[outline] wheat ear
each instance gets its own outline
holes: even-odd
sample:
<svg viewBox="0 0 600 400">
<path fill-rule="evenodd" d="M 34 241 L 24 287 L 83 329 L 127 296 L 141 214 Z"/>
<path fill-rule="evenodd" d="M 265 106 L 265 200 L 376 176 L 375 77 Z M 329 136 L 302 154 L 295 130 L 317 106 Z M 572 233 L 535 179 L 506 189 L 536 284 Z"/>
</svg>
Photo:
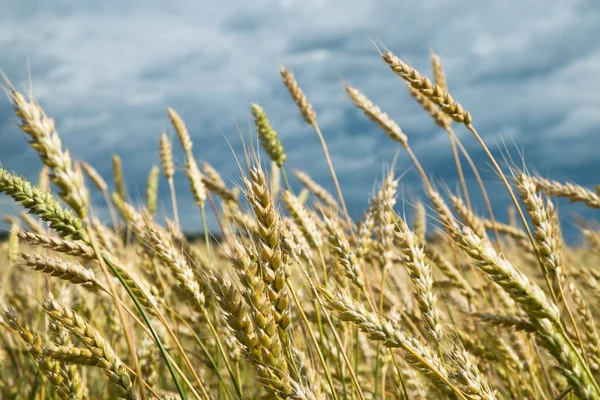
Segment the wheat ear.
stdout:
<svg viewBox="0 0 600 400">
<path fill-rule="evenodd" d="M 148 210 L 151 215 L 155 215 L 158 205 L 159 178 L 160 176 L 160 168 L 156 166 L 153 166 L 150 171 L 148 175 L 146 187 L 146 205 Z"/>
<path fill-rule="evenodd" d="M 559 182 L 541 178 L 531 177 L 532 181 L 536 185 L 538 189 L 545 191 L 550 196 L 567 198 L 572 202 L 581 202 L 591 208 L 600 209 L 600 195 L 595 192 L 573 183 L 569 182 L 563 184 Z"/>
<path fill-rule="evenodd" d="M 42 305 L 43 309 L 51 318 L 60 323 L 69 331 L 80 338 L 94 355 L 105 362 L 103 368 L 109 380 L 117 389 L 117 393 L 120 398 L 134 400 L 138 398 L 129 375 L 125 367 L 110 345 L 98 331 L 87 321 L 73 311 L 63 307 L 51 299 L 47 299 Z"/>
<path fill-rule="evenodd" d="M 83 181 L 83 177 L 73 169 L 72 161 L 68 150 L 63 151 L 60 138 L 55 129 L 54 120 L 46 116 L 45 112 L 33 98 L 28 100 L 20 93 L 13 90 L 11 95 L 14 111 L 20 121 L 20 127 L 22 131 L 29 135 L 30 139 L 29 143 L 38 153 L 43 163 L 51 169 L 51 181 L 61 189 L 60 195 L 67 204 L 82 218 L 86 216 L 89 199 L 89 193 Z"/>
</svg>

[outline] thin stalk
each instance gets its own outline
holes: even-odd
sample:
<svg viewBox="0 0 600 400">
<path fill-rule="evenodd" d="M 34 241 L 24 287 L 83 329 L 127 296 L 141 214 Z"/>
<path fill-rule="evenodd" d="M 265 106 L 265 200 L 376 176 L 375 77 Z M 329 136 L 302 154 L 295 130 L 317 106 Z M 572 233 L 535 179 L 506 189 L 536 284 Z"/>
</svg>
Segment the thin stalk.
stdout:
<svg viewBox="0 0 600 400">
<path fill-rule="evenodd" d="M 581 353 L 588 367 L 590 364 L 584 344 L 574 316 L 570 309 L 567 305 L 563 287 L 559 276 L 557 284 L 559 291 L 559 295 L 564 304 L 576 335 L 577 340 L 580 347 Z"/>
<path fill-rule="evenodd" d="M 564 398 L 572 391 L 572 387 L 570 386 L 569 386 L 558 395 L 555 399 L 556 400 L 560 400 Z"/>
<path fill-rule="evenodd" d="M 159 319 L 171 337 L 174 343 L 182 357 L 188 369 L 192 374 L 196 382 L 206 399 L 211 399 L 207 391 L 196 372 L 190 360 L 177 337 L 169 325 L 164 317 L 160 312 L 157 307 L 154 307 L 154 311 L 155 310 Z"/>
<path fill-rule="evenodd" d="M 283 166 L 280 168 L 281 172 L 285 187 L 289 192 L 293 193 L 292 189 L 288 180 L 286 172 L 284 167 Z"/>
<path fill-rule="evenodd" d="M 454 137 L 456 142 L 467 161 L 471 169 L 474 174 L 479 186 L 482 193 L 487 210 L 493 225 L 493 229 L 498 247 L 501 253 L 502 252 L 502 248 L 500 236 L 496 225 L 496 221 L 495 217 L 488 194 L 482 179 L 479 173 L 477 168 L 472 159 L 458 138 L 454 133 L 450 127 L 447 132 L 450 136 Z"/>
<path fill-rule="evenodd" d="M 399 377 L 405 399 L 409 400 L 409 397 L 404 380 L 402 376 L 401 370 L 395 355 L 393 351 L 390 347 L 389 351 L 393 361 Z"/>
<path fill-rule="evenodd" d="M 324 371 L 334 399 L 336 400 L 338 399 L 335 387 L 328 367 L 316 338 L 311 328 L 310 327 L 310 323 L 307 318 L 300 303 L 298 298 L 292 285 L 288 281 L 287 284 L 295 304 L 300 314 L 302 319 L 306 326 L 310 337 L 313 344 L 316 350 L 320 361 Z"/>
<path fill-rule="evenodd" d="M 107 190 L 103 190 L 102 192 L 111 218 L 111 222 L 114 230 L 117 230 L 118 226 L 118 222 L 117 218 L 116 213 L 112 204 L 112 201 L 110 200 L 110 196 Z"/>
<path fill-rule="evenodd" d="M 226 395 L 229 400 L 231 397 L 222 377 L 221 377 L 219 381 L 218 400 L 221 400 L 224 391 Z M 212 363 L 218 376 L 221 376 L 220 370 L 221 372 L 221 357 L 218 351 L 215 351 L 216 363 L 213 361 Z M 212 316 L 216 322 L 217 320 L 215 308 L 215 304 L 211 304 L 211 308 Z M 207 313 L 206 309 L 204 313 L 205 318 L 209 321 L 208 311 Z M 218 336 L 214 330 L 214 335 L 218 341 Z"/>
<path fill-rule="evenodd" d="M 323 271 L 324 282 L 327 287 L 328 285 L 328 279 L 327 266 L 321 247 L 318 247 L 317 249 L 322 267 Z"/>
<path fill-rule="evenodd" d="M 378 342 L 376 348 L 375 381 L 374 398 L 377 398 L 379 390 L 379 381 L 380 365 L 381 359 L 380 361 L 381 344 L 382 343 Z M 380 290 L 379 303 L 378 314 L 382 315 L 383 311 L 383 307 L 385 282 L 387 275 L 387 268 L 383 268 L 380 284 Z"/>
<path fill-rule="evenodd" d="M 318 306 L 316 299 L 313 299 L 313 304 L 315 311 L 320 337 L 319 336 L 321 346 L 325 346 L 324 345 L 323 341 L 325 337 L 321 315 L 320 309 Z M 314 274 L 316 279 L 316 272 L 312 271 L 316 269 L 312 261 L 313 260 L 308 259 L 307 270 L 306 274 L 312 279 L 312 275 Z M 301 308 L 299 312 L 303 312 Z"/>
<path fill-rule="evenodd" d="M 117 293 L 114 283 L 110 278 L 110 276 L 105 264 L 102 260 L 89 219 L 86 218 L 84 222 L 85 224 L 85 228 L 90 239 L 88 241 L 93 248 L 102 270 L 104 274 L 105 278 L 108 283 L 110 291 L 115 301 L 116 309 L 119 319 L 124 330 L 124 334 L 135 370 L 138 375 L 142 377 L 142 372 L 135 348 L 134 339 L 127 320 L 119 301 L 120 299 Z M 127 289 L 128 287 L 116 269 L 113 269 L 113 273 L 118 277 L 121 282 Z M 139 381 L 138 382 L 140 391 L 144 400 L 147 399 L 146 393 Z"/>
<path fill-rule="evenodd" d="M 133 312 L 123 301 L 119 299 L 119 303 L 121 304 L 123 308 L 130 316 L 133 320 L 148 336 L 153 337 L 152 332 L 147 326 L 146 324 L 139 320 Z M 191 391 L 194 396 L 199 400 L 203 400 L 202 399 L 195 390 L 193 386 L 183 373 L 180 367 L 175 364 L 173 358 L 167 354 L 169 361 L 173 362 L 173 366 L 176 371 Z M 113 295 L 104 287 L 103 291 L 108 294 L 112 296 Z"/>
<path fill-rule="evenodd" d="M 337 193 L 344 216 L 350 232 L 353 239 L 355 238 L 353 226 L 352 221 L 348 213 L 347 209 L 341 189 L 336 174 L 328 149 L 326 142 L 320 129 L 316 121 L 313 121 L 311 125 L 317 134 L 322 146 L 324 153 Z"/>
<path fill-rule="evenodd" d="M 340 352 L 349 371 L 351 378 L 361 400 L 366 400 L 360 384 L 353 370 L 352 365 L 345 352 L 343 348 L 342 343 L 337 332 L 325 307 L 312 280 L 309 277 L 309 283 L 314 294 L 322 310 L 328 324 L 331 329 Z"/>
<path fill-rule="evenodd" d="M 224 241 L 229 245 L 231 246 L 232 245 L 229 231 L 225 229 L 222 220 L 210 191 L 207 191 L 207 197 L 208 199 L 218 224 L 223 236 Z"/>
<path fill-rule="evenodd" d="M 537 357 L 538 358 L 540 362 L 540 366 L 549 392 L 551 396 L 555 396 L 556 395 L 556 391 L 551 378 L 544 363 L 544 359 L 541 354 L 538 346 L 535 340 L 534 338 L 531 342 Z"/>
<path fill-rule="evenodd" d="M 168 182 L 170 190 L 172 206 L 173 218 L 174 218 L 175 226 L 179 229 L 180 229 L 180 225 L 178 211 L 177 201 L 176 197 L 176 193 L 174 185 L 174 181 L 172 177 L 168 178 Z"/>
<path fill-rule="evenodd" d="M 217 364 L 204 344 L 201 338 L 197 334 L 190 324 L 180 315 L 174 312 L 174 316 L 179 320 L 189 329 L 191 334 L 207 357 L 210 363 L 212 364 L 216 371 L 217 376 L 222 383 L 225 384 L 224 379 L 220 373 L 217 368 Z M 220 351 L 226 361 L 226 365 L 229 374 L 234 384 L 237 393 L 240 399 L 244 399 L 243 398 L 239 385 L 238 380 L 232 370 L 230 365 L 227 360 L 223 346 L 218 337 L 215 329 L 213 324 L 208 320 L 208 316 L 205 312 L 205 318 L 207 318 L 207 321 L 211 330 L 215 336 Z M 231 396 L 228 389 L 226 389 L 228 396 Z"/>
<path fill-rule="evenodd" d="M 385 400 L 386 394 L 385 392 L 386 388 L 386 380 L 388 367 L 387 362 L 385 365 L 384 363 L 383 372 L 381 378 L 381 399 L 384 400 Z"/>
<path fill-rule="evenodd" d="M 462 392 L 446 378 L 432 365 L 425 359 L 420 356 L 416 351 L 409 347 L 404 347 L 405 351 L 409 353 L 418 360 L 430 370 L 434 372 L 439 376 L 440 380 L 446 384 L 457 396 L 460 400 L 468 400 Z"/>
<path fill-rule="evenodd" d="M 346 385 L 346 378 L 344 372 L 344 366 L 340 357 L 341 349 L 337 352 L 337 359 L 338 367 L 340 375 L 340 379 L 343 383 L 342 387 L 344 398 L 346 400 L 348 400 L 348 395 Z M 354 394 L 354 391 L 352 391 L 352 394 Z"/>
<path fill-rule="evenodd" d="M 167 353 L 158 335 L 144 310 L 137 298 L 111 261 L 105 256 L 99 254 L 97 249 L 94 244 L 101 266 L 104 262 L 110 269 L 124 287 L 140 313 L 145 323 L 148 327 L 156 344 L 158 345 L 161 355 L 164 359 L 173 381 L 182 400 L 186 400 L 187 397 L 176 375 Z"/>
<path fill-rule="evenodd" d="M 360 348 L 359 336 L 360 332 L 357 326 L 354 329 L 354 364 L 355 374 L 357 374 L 358 376 L 359 370 Z M 353 394 L 352 398 L 354 399 L 354 391 Z"/>
<path fill-rule="evenodd" d="M 450 142 L 453 155 L 457 169 L 458 174 L 466 204 L 469 210 L 472 210 L 471 204 L 468 192 L 468 190 L 461 163 L 456 144 L 456 137 L 452 134 L 450 137 Z M 450 130 L 450 128 L 447 129 Z"/>
<path fill-rule="evenodd" d="M 201 209 L 201 216 L 203 225 L 204 235 L 205 244 L 207 249 L 208 257 L 209 261 L 212 262 L 213 260 L 212 255 L 211 246 L 207 224 L 205 208 L 205 204 L 202 204 Z"/>
<path fill-rule="evenodd" d="M 216 330 L 214 326 L 208 317 L 207 311 L 205 313 L 205 317 L 210 329 L 214 336 L 219 350 L 225 362 L 226 367 L 234 385 L 237 394 L 240 399 L 243 399 L 242 393 L 234 373 L 224 349 L 222 343 Z"/>
<path fill-rule="evenodd" d="M 157 392 L 139 375 L 132 369 L 128 366 L 124 364 L 123 364 L 130 374 L 139 380 L 144 387 L 149 391 L 150 391 L 153 396 L 158 398 L 159 396 Z M 143 389 L 142 392 L 144 392 Z"/>
</svg>

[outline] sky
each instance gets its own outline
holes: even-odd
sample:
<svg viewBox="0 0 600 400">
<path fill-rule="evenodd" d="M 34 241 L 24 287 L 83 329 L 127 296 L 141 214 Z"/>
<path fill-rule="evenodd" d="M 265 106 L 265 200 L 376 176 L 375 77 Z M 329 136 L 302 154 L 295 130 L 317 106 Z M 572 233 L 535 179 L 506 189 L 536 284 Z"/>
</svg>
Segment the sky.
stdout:
<svg viewBox="0 0 600 400">
<path fill-rule="evenodd" d="M 313 0 L 204 0 L 99 2 L 86 0 L 3 0 L 0 13 L 0 68 L 17 88 L 31 90 L 48 115 L 54 118 L 63 143 L 74 158 L 88 161 L 107 179 L 111 176 L 111 153 L 122 156 L 128 190 L 134 202 L 142 203 L 147 172 L 158 163 L 158 139 L 163 130 L 176 139 L 167 117 L 167 106 L 178 110 L 193 137 L 195 156 L 212 164 L 232 184 L 239 184 L 240 171 L 234 157 L 243 155 L 242 141 L 252 140 L 251 102 L 264 107 L 288 154 L 287 169 L 301 169 L 333 192 L 333 186 L 318 138 L 304 122 L 281 82 L 278 69 L 283 64 L 294 73 L 316 112 L 352 216 L 360 217 L 376 184 L 390 165 L 402 176 L 398 208 L 410 216 L 415 198 L 422 196 L 422 184 L 405 153 L 352 105 L 343 89 L 345 83 L 360 89 L 400 125 L 428 174 L 442 188 L 456 189 L 457 179 L 447 135 L 438 128 L 408 94 L 401 80 L 382 62 L 373 43 L 385 46 L 425 75 L 431 75 L 430 56 L 432 50 L 441 56 L 451 94 L 472 114 L 475 126 L 500 161 L 507 157 L 537 173 L 561 181 L 570 180 L 591 188 L 598 183 L 600 128 L 600 3 L 595 0 L 550 1 L 528 0 L 481 1 Z M 16 125 L 9 100 L 0 98 L 0 166 L 35 180 L 42 165 Z M 454 129 L 479 167 L 500 220 L 505 220 L 508 197 L 478 144 L 463 126 Z M 182 152 L 176 148 L 178 201 L 185 231 L 201 231 L 200 215 L 187 188 Z M 592 220 L 598 215 L 580 206 L 559 202 L 565 233 L 575 239 L 574 214 Z M 159 214 L 169 216 L 169 191 L 164 180 L 161 185 Z M 476 211 L 485 211 L 471 173 L 467 175 Z M 108 216 L 100 193 L 93 193 L 94 210 L 106 220 Z M 1 196 L 0 214 L 19 212 L 11 199 Z"/>
</svg>

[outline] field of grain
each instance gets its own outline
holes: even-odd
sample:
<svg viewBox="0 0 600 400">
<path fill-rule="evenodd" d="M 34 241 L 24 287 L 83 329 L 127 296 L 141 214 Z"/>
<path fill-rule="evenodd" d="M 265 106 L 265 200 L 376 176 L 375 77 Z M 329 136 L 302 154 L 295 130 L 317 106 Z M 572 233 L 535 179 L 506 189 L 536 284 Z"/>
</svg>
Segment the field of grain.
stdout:
<svg viewBox="0 0 600 400">
<path fill-rule="evenodd" d="M 436 186 L 411 149 L 409 136 L 385 113 L 356 88 L 345 87 L 350 101 L 398 145 L 403 157 L 409 157 L 422 180 L 425 197 L 402 207 L 414 207 L 414 217 L 407 221 L 398 206 L 400 171 L 388 168 L 361 219 L 350 219 L 315 111 L 291 72 L 282 67 L 281 77 L 309 130 L 318 135 L 335 189 L 331 194 L 303 172 L 286 170 L 287 151 L 260 104 L 250 105 L 261 150 L 249 143 L 239 156 L 240 186 L 226 182 L 212 166 L 195 158 L 192 141 L 181 116 L 172 108 L 165 110 L 185 154 L 185 176 L 174 167 L 171 139 L 164 133 L 159 140 L 160 165 L 149 171 L 145 201 L 128 197 L 118 155 L 112 158 L 114 174 L 111 185 L 94 168 L 63 148 L 54 122 L 34 99 L 5 84 L 19 126 L 45 166 L 36 182 L 28 182 L 16 172 L 0 169 L 0 193 L 23 206 L 23 214 L 5 216 L 11 227 L 8 240 L 0 245 L 0 399 L 352 399 L 600 399 L 600 339 L 595 319 L 600 311 L 600 233 L 584 223 L 580 226 L 585 242 L 572 247 L 564 243 L 555 199 L 566 198 L 600 210 L 600 193 L 571 182 L 555 182 L 495 159 L 477 131 L 477 116 L 469 113 L 448 92 L 441 62 L 434 54 L 431 80 L 388 51 L 382 53 L 382 66 L 405 81 L 408 92 L 449 139 L 461 185 L 456 193 Z M 189 241 L 180 227 L 174 181 L 186 178 L 204 223 L 203 238 Z M 508 223 L 494 215 L 479 169 L 492 167 L 505 187 L 513 213 Z M 485 166 L 475 165 L 452 129 L 462 123 L 488 155 Z M 169 184 L 172 208 L 167 219 L 156 216 L 158 183 L 163 179 Z M 112 215 L 104 222 L 94 215 L 89 193 L 100 190 Z M 207 212 L 216 214 L 219 231 L 206 229 Z M 477 177 L 478 186 L 468 188 L 463 170 Z M 485 204 L 475 208 L 469 197 L 482 194 Z M 302 184 L 302 191 L 291 191 L 291 179 Z"/>
</svg>

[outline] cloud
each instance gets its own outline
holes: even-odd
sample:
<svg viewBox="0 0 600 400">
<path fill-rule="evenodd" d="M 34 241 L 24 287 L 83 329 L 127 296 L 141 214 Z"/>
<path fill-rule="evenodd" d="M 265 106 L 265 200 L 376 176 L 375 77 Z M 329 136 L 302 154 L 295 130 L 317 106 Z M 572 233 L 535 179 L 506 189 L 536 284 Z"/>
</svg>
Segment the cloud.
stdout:
<svg viewBox="0 0 600 400">
<path fill-rule="evenodd" d="M 0 53 L 0 67 L 17 86 L 27 88 L 29 67 L 35 95 L 56 122 L 65 146 L 78 158 L 90 161 L 105 177 L 110 177 L 110 152 L 121 154 L 132 194 L 142 196 L 147 171 L 158 162 L 157 143 L 161 130 L 173 134 L 166 117 L 166 106 L 172 106 L 183 116 L 193 137 L 197 157 L 208 161 L 229 178 L 240 175 L 229 145 L 240 156 L 242 139 L 249 136 L 249 103 L 258 102 L 265 108 L 288 150 L 290 167 L 304 170 L 329 189 L 334 189 L 316 135 L 303 122 L 281 83 L 277 69 L 282 63 L 293 71 L 316 111 L 350 207 L 357 215 L 365 206 L 374 182 L 398 154 L 396 165 L 400 173 L 412 167 L 404 153 L 351 105 L 342 88 L 345 82 L 359 88 L 402 126 L 428 173 L 454 188 L 457 180 L 447 139 L 409 97 L 400 79 L 392 74 L 378 56 L 370 40 L 382 43 L 424 73 L 430 74 L 429 55 L 431 47 L 441 54 L 452 94 L 473 114 L 476 128 L 495 151 L 504 139 L 513 157 L 522 149 L 529 164 L 554 176 L 591 185 L 600 162 L 595 151 L 600 141 L 597 133 L 600 83 L 596 78 L 600 60 L 600 7 L 592 0 L 548 4 L 533 0 L 509 0 L 492 4 L 476 1 L 451 2 L 439 0 L 429 2 L 290 0 L 231 1 L 226 8 L 219 1 L 122 2 L 8 0 L 0 17 L 0 46 L 11 50 Z M 40 164 L 14 124 L 7 100 L 0 103 L 0 160 L 3 166 L 35 179 Z M 457 133 L 492 185 L 497 183 L 480 148 L 467 131 L 457 126 Z M 189 230 L 198 229 L 198 213 L 189 196 L 181 195 L 180 209 Z M 421 184 L 412 170 L 402 179 L 407 192 L 418 194 Z M 185 176 L 177 174 L 177 188 L 186 191 Z M 165 189 L 160 198 L 168 213 L 169 195 Z M 181 167 L 183 154 L 177 149 L 176 156 Z M 499 207 L 507 198 L 499 196 Z"/>
</svg>

